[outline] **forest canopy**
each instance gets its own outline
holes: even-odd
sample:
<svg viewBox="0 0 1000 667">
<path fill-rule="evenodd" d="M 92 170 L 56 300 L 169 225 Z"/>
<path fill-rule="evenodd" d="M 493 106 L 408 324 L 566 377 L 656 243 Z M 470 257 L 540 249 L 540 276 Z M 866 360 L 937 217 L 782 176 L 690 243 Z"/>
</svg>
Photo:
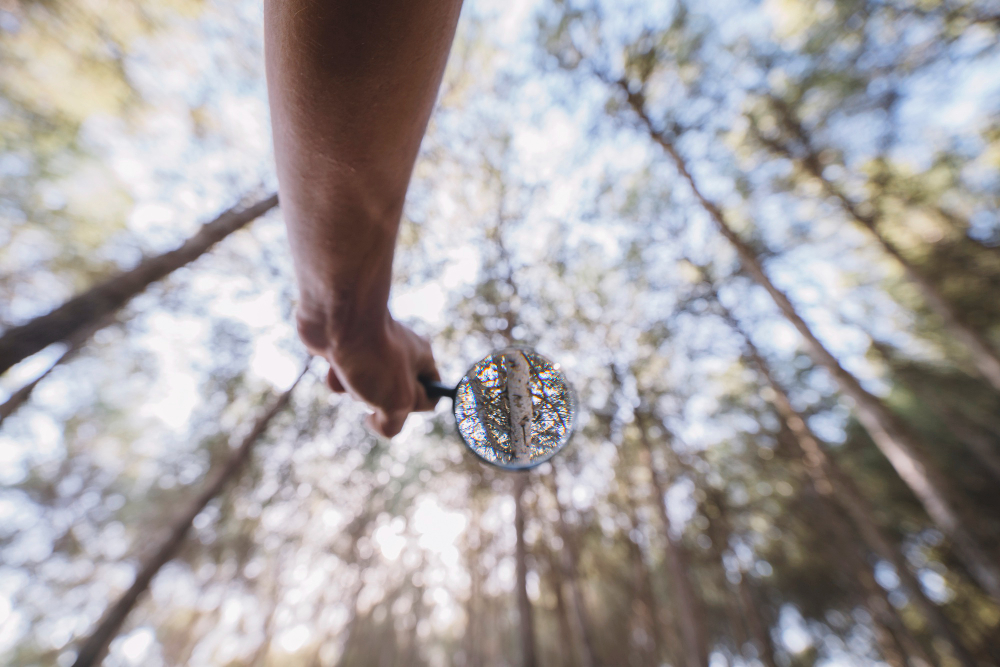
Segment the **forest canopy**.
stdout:
<svg viewBox="0 0 1000 667">
<path fill-rule="evenodd" d="M 503 404 L 507 368 L 467 381 L 458 425 L 447 399 L 431 414 L 413 415 L 391 442 L 365 430 L 363 406 L 325 388 L 326 362 L 309 359 L 293 326 L 297 293 L 278 199 L 265 84 L 261 3 L 238 0 L 7 0 L 0 9 L 0 661 L 13 665 L 456 665 L 806 666 L 974 667 L 1000 664 L 1000 8 L 993 0 L 767 0 L 757 3 L 613 0 L 466 0 L 437 104 L 410 184 L 394 264 L 390 311 L 429 340 L 448 384 L 497 349 L 530 347 L 554 363 L 573 389 L 557 388 L 544 368 L 534 393 L 540 438 L 572 438 L 552 459 L 525 472 L 492 467 L 463 445 L 461 427 L 513 451 L 502 428 L 477 413 L 476 390 Z"/>
</svg>

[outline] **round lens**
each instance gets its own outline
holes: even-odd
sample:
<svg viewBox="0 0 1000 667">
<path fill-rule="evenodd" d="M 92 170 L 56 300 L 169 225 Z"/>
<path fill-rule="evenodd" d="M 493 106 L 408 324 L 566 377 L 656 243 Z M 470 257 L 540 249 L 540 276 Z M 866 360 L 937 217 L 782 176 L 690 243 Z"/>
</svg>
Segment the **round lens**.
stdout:
<svg viewBox="0 0 1000 667">
<path fill-rule="evenodd" d="M 575 400 L 572 390 L 557 365 L 528 348 L 508 348 L 492 354 L 473 366 L 457 387 L 454 410 L 458 428 L 467 445 L 484 461 L 508 469 L 531 468 L 549 459 L 565 445 L 571 434 L 575 412 Z"/>
</svg>

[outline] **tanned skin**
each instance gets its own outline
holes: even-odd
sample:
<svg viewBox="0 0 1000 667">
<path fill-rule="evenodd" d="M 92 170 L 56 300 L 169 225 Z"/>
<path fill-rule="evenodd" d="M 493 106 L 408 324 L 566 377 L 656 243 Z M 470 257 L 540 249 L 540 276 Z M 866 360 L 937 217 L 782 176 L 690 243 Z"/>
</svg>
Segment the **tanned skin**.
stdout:
<svg viewBox="0 0 1000 667">
<path fill-rule="evenodd" d="M 365 401 L 374 411 L 368 425 L 387 438 L 399 433 L 409 412 L 433 409 L 435 401 L 428 398 L 417 378 L 439 379 L 429 343 L 392 318 L 387 307 L 394 249 L 408 182 L 441 80 L 461 7 L 461 0 L 264 0 L 267 78 L 281 203 L 300 291 L 297 321 L 300 337 L 311 352 L 327 359 L 331 366 L 327 381 L 331 389 Z"/>
</svg>

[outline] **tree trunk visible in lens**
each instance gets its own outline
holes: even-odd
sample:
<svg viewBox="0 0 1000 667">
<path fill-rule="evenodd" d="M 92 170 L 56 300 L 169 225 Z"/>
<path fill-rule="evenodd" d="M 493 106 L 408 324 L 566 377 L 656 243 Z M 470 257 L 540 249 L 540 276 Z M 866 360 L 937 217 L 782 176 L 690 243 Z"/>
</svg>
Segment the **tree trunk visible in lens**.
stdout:
<svg viewBox="0 0 1000 667">
<path fill-rule="evenodd" d="M 82 331 L 111 316 L 150 285 L 202 256 L 217 243 L 278 205 L 277 195 L 272 195 L 246 208 L 233 207 L 204 225 L 179 248 L 144 260 L 135 268 L 121 273 L 72 298 L 53 310 L 22 325 L 10 328 L 0 336 L 0 375 L 13 365 L 55 343 L 67 341 Z"/>
<path fill-rule="evenodd" d="M 879 245 L 902 266 L 909 281 L 914 284 L 931 310 L 940 317 L 949 331 L 968 353 L 975 368 L 1000 392 L 1000 354 L 991 346 L 983 335 L 963 322 L 953 307 L 929 278 L 901 253 L 899 249 L 881 233 L 878 227 L 878 218 L 874 215 L 866 213 L 823 173 L 823 165 L 806 132 L 783 100 L 771 97 L 770 101 L 778 116 L 780 124 L 797 139 L 805 151 L 804 156 L 798 156 L 785 144 L 756 134 L 772 151 L 798 162 L 808 174 L 818 180 L 827 195 L 837 200 L 852 219 L 871 233 Z"/>
<path fill-rule="evenodd" d="M 537 663 L 534 630 L 533 610 L 527 591 L 527 549 L 524 538 L 525 516 L 523 502 L 523 494 L 527 486 L 528 473 L 524 472 L 514 473 L 515 528 L 516 538 L 516 591 L 519 614 L 519 630 L 522 653 L 522 664 L 526 667 L 535 667 Z"/>
<path fill-rule="evenodd" d="M 161 568 L 177 554 L 192 526 L 194 520 L 205 508 L 242 469 L 249 457 L 253 446 L 263 434 L 271 421 L 288 403 L 295 388 L 308 369 L 308 365 L 293 385 L 277 399 L 256 421 L 250 432 L 223 465 L 209 475 L 208 480 L 200 493 L 184 512 L 174 522 L 166 539 L 143 565 L 130 588 L 107 611 L 95 629 L 82 645 L 73 667 L 90 667 L 99 663 L 130 612 Z"/>
<path fill-rule="evenodd" d="M 820 497 L 830 498 L 844 511 L 867 546 L 872 552 L 893 565 L 904 589 L 941 640 L 946 642 L 963 667 L 974 667 L 975 661 L 969 654 L 955 629 L 939 607 L 926 597 L 917 578 L 911 571 L 903 554 L 874 519 L 874 512 L 870 504 L 850 478 L 824 450 L 802 416 L 795 410 L 787 393 L 774 377 L 768 364 L 735 318 L 719 304 L 722 314 L 732 328 L 742 336 L 749 360 L 761 375 L 773 393 L 771 400 L 799 448 L 805 470 Z"/>
<path fill-rule="evenodd" d="M 644 108 L 642 96 L 630 91 L 623 81 L 622 87 L 632 108 L 639 116 L 650 136 L 670 156 L 683 179 L 687 182 L 695 197 L 736 251 L 742 266 L 770 295 L 788 320 L 805 339 L 810 356 L 833 376 L 843 392 L 854 400 L 857 417 L 876 444 L 919 500 L 938 528 L 950 538 L 955 552 L 981 588 L 1000 603 L 1000 571 L 986 550 L 965 526 L 958 511 L 953 504 L 960 494 L 948 491 L 949 484 L 922 454 L 915 438 L 881 400 L 863 388 L 856 378 L 845 370 L 814 334 L 798 313 L 786 295 L 773 284 L 763 268 L 761 260 L 748 244 L 730 227 L 717 204 L 707 199 L 698 187 L 684 159 L 667 136 L 655 129 Z"/>
<path fill-rule="evenodd" d="M 690 575 L 689 561 L 684 546 L 672 533 L 670 520 L 665 499 L 666 485 L 652 457 L 652 447 L 647 430 L 647 417 L 639 412 L 635 414 L 643 448 L 642 457 L 650 472 L 657 506 L 663 526 L 666 557 L 670 578 L 676 596 L 685 667 L 705 667 L 708 663 L 707 637 L 700 601 L 697 597 Z"/>
<path fill-rule="evenodd" d="M 514 463 L 524 465 L 530 462 L 531 456 L 533 406 L 529 387 L 530 367 L 526 357 L 519 349 L 503 351 L 503 362 L 506 373 L 506 389 L 510 411 L 510 434 L 513 451 Z"/>
</svg>

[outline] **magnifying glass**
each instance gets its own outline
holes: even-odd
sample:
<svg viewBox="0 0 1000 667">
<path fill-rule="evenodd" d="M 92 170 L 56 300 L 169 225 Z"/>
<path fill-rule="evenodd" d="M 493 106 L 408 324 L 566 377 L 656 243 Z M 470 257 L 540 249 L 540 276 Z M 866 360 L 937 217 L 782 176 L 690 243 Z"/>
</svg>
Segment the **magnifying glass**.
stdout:
<svg viewBox="0 0 1000 667">
<path fill-rule="evenodd" d="M 514 470 L 534 467 L 548 460 L 565 446 L 572 433 L 576 408 L 575 394 L 558 366 L 528 347 L 509 347 L 495 352 L 473 365 L 455 388 L 439 383 L 421 380 L 429 397 L 452 397 L 454 415 L 459 432 L 468 448 L 483 461 L 501 468 Z"/>
</svg>

